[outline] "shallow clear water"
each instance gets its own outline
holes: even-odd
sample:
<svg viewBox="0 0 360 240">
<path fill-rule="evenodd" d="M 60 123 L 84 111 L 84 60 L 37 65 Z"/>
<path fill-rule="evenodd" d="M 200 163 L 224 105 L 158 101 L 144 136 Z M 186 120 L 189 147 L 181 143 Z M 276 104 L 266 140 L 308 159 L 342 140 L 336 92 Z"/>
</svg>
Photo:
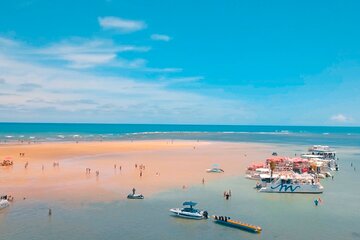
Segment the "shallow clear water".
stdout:
<svg viewBox="0 0 360 240">
<path fill-rule="evenodd" d="M 334 180 L 328 179 L 322 181 L 325 188 L 325 193 L 320 195 L 296 194 L 281 194 L 259 193 L 252 188 L 256 182 L 246 179 L 242 176 L 227 178 L 192 187 L 186 190 L 175 189 L 157 194 L 143 200 L 123 200 L 125 195 L 119 196 L 119 201 L 108 203 L 85 204 L 78 206 L 72 206 L 65 203 L 51 203 L 35 202 L 31 200 L 19 200 L 9 208 L 0 213 L 0 239 L 18 240 L 23 239 L 64 239 L 68 240 L 79 239 L 198 239 L 311 239 L 360 239 L 360 172 L 354 171 L 350 165 L 351 161 L 355 166 L 360 164 L 359 155 L 355 152 L 341 155 L 340 166 L 342 171 L 336 172 Z M 214 224 L 211 219 L 198 221 L 178 218 L 170 216 L 169 208 L 179 207 L 184 200 L 191 200 L 199 202 L 198 207 L 209 211 L 209 214 L 227 215 L 239 220 L 261 226 L 263 230 L 261 234 L 255 234 Z M 233 196 L 229 201 L 223 200 L 223 191 L 231 188 Z M 313 200 L 318 197 L 322 198 L 322 202 L 318 207 L 314 207 Z M 47 215 L 49 206 L 53 212 L 51 218 Z"/>
</svg>

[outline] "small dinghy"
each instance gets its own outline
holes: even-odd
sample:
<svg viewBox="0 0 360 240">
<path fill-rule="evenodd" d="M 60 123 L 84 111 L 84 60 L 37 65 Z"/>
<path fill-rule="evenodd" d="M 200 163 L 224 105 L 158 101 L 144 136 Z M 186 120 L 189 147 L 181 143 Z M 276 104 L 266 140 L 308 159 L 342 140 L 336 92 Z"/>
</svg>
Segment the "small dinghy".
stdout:
<svg viewBox="0 0 360 240">
<path fill-rule="evenodd" d="M 132 193 L 127 196 L 128 199 L 144 199 L 144 196 L 141 194 L 136 194 L 136 190 L 134 187 L 132 190 Z"/>
<path fill-rule="evenodd" d="M 144 199 L 144 196 L 141 194 L 130 194 L 126 197 L 129 199 Z"/>
<path fill-rule="evenodd" d="M 213 219 L 215 223 L 230 227 L 236 228 L 247 231 L 255 233 L 260 233 L 262 230 L 262 228 L 258 226 L 253 225 L 230 219 L 230 217 L 220 216 L 212 216 Z"/>
</svg>

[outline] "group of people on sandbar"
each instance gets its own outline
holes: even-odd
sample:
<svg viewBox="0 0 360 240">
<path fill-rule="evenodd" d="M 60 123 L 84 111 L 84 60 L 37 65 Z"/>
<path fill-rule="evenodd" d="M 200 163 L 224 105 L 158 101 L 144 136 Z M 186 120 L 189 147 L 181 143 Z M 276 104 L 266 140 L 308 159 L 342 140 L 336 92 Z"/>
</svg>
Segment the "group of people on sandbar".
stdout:
<svg viewBox="0 0 360 240">
<path fill-rule="evenodd" d="M 230 220 L 230 217 L 222 216 L 215 216 L 215 220 L 218 220 L 228 222 L 226 221 Z"/>
<path fill-rule="evenodd" d="M 86 172 L 87 176 L 89 174 L 91 174 L 91 169 L 90 168 L 86 168 Z M 98 169 L 95 173 L 98 178 L 100 172 L 99 171 Z"/>
<path fill-rule="evenodd" d="M 139 171 L 139 176 L 142 177 L 143 175 L 143 170 L 145 170 L 145 165 L 143 164 L 138 165 L 136 162 L 134 166 L 136 169 L 138 168 L 140 172 Z"/>
<path fill-rule="evenodd" d="M 8 159 L 4 159 L 1 163 L 0 161 L 0 166 L 12 166 L 13 165 L 13 161 L 12 161 Z"/>
<path fill-rule="evenodd" d="M 114 168 L 116 171 L 117 167 L 117 164 L 114 164 Z M 120 172 L 122 170 L 122 166 L 120 164 L 119 168 Z"/>
</svg>

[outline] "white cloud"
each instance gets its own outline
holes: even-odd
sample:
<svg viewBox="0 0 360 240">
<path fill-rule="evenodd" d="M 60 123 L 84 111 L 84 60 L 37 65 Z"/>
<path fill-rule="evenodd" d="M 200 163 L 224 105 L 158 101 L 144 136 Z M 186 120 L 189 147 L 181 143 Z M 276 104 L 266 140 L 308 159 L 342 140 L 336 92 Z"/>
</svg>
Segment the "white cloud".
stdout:
<svg viewBox="0 0 360 240">
<path fill-rule="evenodd" d="M 41 54 L 47 56 L 59 59 L 64 60 L 70 63 L 69 66 L 75 68 L 86 68 L 107 65 L 120 66 L 125 68 L 128 66 L 133 67 L 133 64 L 125 65 L 123 60 L 120 61 L 117 55 L 123 52 L 146 52 L 150 50 L 150 47 L 137 46 L 129 45 L 117 45 L 112 42 L 113 41 L 101 39 L 90 40 L 84 39 L 71 39 L 69 40 L 60 42 L 44 48 L 35 51 L 35 53 Z"/>
<path fill-rule="evenodd" d="M 32 91 L 35 89 L 43 87 L 41 85 L 34 83 L 23 83 L 19 85 L 17 91 L 23 92 Z"/>
<path fill-rule="evenodd" d="M 87 68 L 92 67 L 96 65 L 102 65 L 108 63 L 112 61 L 116 58 L 116 54 L 66 54 L 62 56 L 63 59 L 68 61 L 72 63 L 71 66 L 75 68 Z"/>
<path fill-rule="evenodd" d="M 344 114 L 339 114 L 331 116 L 331 118 L 330 119 L 335 122 L 340 123 L 347 123 L 352 121 L 352 118 L 350 117 L 345 116 Z"/>
<path fill-rule="evenodd" d="M 204 79 L 204 77 L 200 76 L 194 76 L 192 77 L 187 77 L 169 78 L 163 78 L 165 77 L 160 78 L 160 81 L 165 83 L 166 84 L 182 84 L 189 83 L 198 82 Z"/>
<path fill-rule="evenodd" d="M 167 42 L 171 40 L 171 37 L 167 36 L 169 35 L 159 34 L 152 34 L 151 37 L 152 40 L 159 41 L 165 41 Z"/>
<path fill-rule="evenodd" d="M 0 38 L 0 41 L 4 42 L 3 46 L 5 46 L 2 50 L 11 54 L 16 55 L 33 60 L 43 61 L 47 62 L 52 61 L 61 61 L 66 64 L 67 67 L 74 68 L 90 68 L 106 66 L 106 67 L 135 68 L 135 66 L 143 67 L 144 66 L 139 64 L 139 58 L 132 60 L 126 60 L 120 57 L 121 53 L 128 52 L 135 52 L 140 53 L 149 51 L 150 47 L 145 46 L 123 45 L 115 44 L 113 41 L 105 39 L 93 39 L 73 38 L 54 43 L 41 47 L 34 47 L 10 39 Z"/>
<path fill-rule="evenodd" d="M 110 29 L 118 31 L 122 33 L 128 33 L 138 31 L 143 29 L 146 28 L 146 24 L 142 21 L 129 20 L 120 18 L 118 17 L 108 16 L 106 17 L 99 17 L 98 19 L 100 26 L 104 29 Z"/>
<path fill-rule="evenodd" d="M 19 52 L 14 53 L 8 51 L 4 52 L 0 50 L 0 79 L 6 79 L 6 84 L 1 88 L 0 101 L 0 118 L 4 121 L 40 121 L 63 122 L 103 122 L 162 123 L 189 123 L 244 122 L 245 116 L 242 104 L 236 101 L 226 100 L 211 96 L 206 96 L 183 90 L 171 90 L 166 83 L 152 79 L 133 78 L 125 77 L 119 72 L 116 77 L 96 74 L 86 69 L 67 69 L 61 66 L 34 61 L 28 57 L 19 56 Z M 198 81 L 201 77 L 190 77 L 176 80 L 187 81 Z M 25 52 L 33 52 L 33 48 L 29 46 L 21 46 Z M 27 91 L 18 91 L 20 87 L 28 87 Z M 143 65 L 142 60 L 138 60 L 138 65 Z"/>
<path fill-rule="evenodd" d="M 149 68 L 145 68 L 142 70 L 146 72 L 161 73 L 176 73 L 181 72 L 184 70 L 181 68 L 151 68 L 147 67 Z"/>
</svg>

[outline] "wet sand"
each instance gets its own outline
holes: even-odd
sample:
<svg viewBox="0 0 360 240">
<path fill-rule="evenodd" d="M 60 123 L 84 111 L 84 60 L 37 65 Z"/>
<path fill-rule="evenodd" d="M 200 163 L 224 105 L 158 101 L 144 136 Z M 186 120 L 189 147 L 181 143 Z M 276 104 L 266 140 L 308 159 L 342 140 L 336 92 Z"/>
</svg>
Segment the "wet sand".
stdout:
<svg viewBox="0 0 360 240">
<path fill-rule="evenodd" d="M 0 194 L 10 194 L 18 201 L 24 198 L 42 201 L 60 201 L 82 203 L 87 202 L 124 200 L 134 186 L 138 192 L 148 197 L 155 193 L 169 189 L 177 188 L 181 191 L 185 191 L 192 186 L 202 184 L 203 178 L 206 183 L 221 178 L 237 175 L 243 175 L 247 165 L 253 162 L 261 162 L 279 147 L 271 144 L 211 142 L 153 140 L 151 141 L 86 142 L 72 143 L 4 144 L 0 145 L 0 160 L 10 156 L 15 164 L 11 167 L 0 167 Z M 214 173 L 206 173 L 206 169 L 214 164 L 218 164 L 226 171 L 220 174 Z M 86 173 L 86 168 L 91 168 L 90 173 Z M 140 170 L 140 165 L 144 165 L 145 169 Z M 20 153 L 25 153 L 25 156 L 20 156 Z M 59 164 L 54 167 L 54 162 Z M 98 177 L 95 171 L 99 171 Z"/>
</svg>

